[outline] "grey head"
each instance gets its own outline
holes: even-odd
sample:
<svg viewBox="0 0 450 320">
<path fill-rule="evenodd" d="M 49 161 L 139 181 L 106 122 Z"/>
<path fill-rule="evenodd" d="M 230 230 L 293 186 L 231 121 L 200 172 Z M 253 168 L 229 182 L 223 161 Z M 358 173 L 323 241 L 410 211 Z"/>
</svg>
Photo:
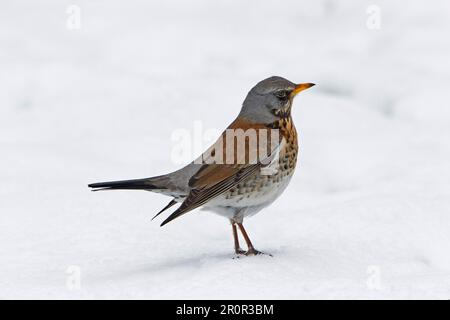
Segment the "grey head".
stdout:
<svg viewBox="0 0 450 320">
<path fill-rule="evenodd" d="M 252 122 L 267 124 L 273 123 L 281 118 L 290 116 L 290 113 L 293 99 L 297 93 L 313 86 L 313 83 L 308 83 L 296 84 L 284 78 L 276 76 L 271 77 L 261 81 L 250 90 L 243 104 L 239 117 L 243 117 Z"/>
</svg>

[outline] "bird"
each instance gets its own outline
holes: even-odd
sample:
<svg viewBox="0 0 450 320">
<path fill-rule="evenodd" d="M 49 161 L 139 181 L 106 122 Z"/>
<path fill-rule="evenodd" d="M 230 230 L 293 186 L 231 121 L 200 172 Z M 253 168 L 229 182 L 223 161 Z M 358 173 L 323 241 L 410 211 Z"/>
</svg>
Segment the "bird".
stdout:
<svg viewBox="0 0 450 320">
<path fill-rule="evenodd" d="M 172 198 L 170 202 L 154 216 L 152 220 L 173 206 L 179 204 L 178 208 L 161 223 L 162 226 L 197 208 L 214 212 L 228 219 L 231 225 L 234 244 L 234 253 L 238 256 L 242 255 L 251 256 L 265 253 L 256 250 L 243 224 L 244 219 L 257 213 L 273 203 L 286 189 L 295 171 L 298 155 L 298 135 L 292 119 L 291 111 L 294 97 L 300 92 L 315 85 L 314 83 L 303 83 L 297 84 L 278 76 L 272 76 L 257 83 L 247 94 L 237 118 L 227 127 L 214 144 L 199 157 L 179 170 L 166 174 L 149 178 L 93 183 L 88 185 L 93 191 L 108 190 L 144 190 L 163 194 Z M 238 228 L 246 243 L 247 251 L 241 248 L 239 240 Z"/>
</svg>

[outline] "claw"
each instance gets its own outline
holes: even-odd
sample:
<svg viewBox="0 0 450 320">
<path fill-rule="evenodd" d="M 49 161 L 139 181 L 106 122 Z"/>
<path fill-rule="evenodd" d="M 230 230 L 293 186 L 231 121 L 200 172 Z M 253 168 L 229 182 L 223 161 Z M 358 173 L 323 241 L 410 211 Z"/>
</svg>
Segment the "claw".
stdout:
<svg viewBox="0 0 450 320">
<path fill-rule="evenodd" d="M 262 252 L 257 250 L 253 248 L 250 248 L 246 253 L 245 251 L 245 255 L 248 256 L 265 255 L 269 255 L 267 256 L 273 257 L 273 255 L 271 254 Z"/>
</svg>

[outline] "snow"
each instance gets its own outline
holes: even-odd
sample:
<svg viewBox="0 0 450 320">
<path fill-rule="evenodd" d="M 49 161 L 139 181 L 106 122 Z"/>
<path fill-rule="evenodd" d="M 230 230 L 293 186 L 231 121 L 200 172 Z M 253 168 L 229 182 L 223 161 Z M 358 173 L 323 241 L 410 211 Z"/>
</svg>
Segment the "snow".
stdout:
<svg viewBox="0 0 450 320">
<path fill-rule="evenodd" d="M 152 2 L 146 1 L 95 1 L 3 1 L 0 16 L 0 178 L 0 298 L 128 298 L 163 299 L 232 298 L 236 299 L 353 298 L 450 298 L 450 119 L 450 59 L 448 1 L 357 1 L 209 1 L 205 0 Z M 177 143 L 171 139 L 177 130 L 192 130 L 200 122 L 205 130 L 221 130 L 233 120 L 248 90 L 258 81 L 272 75 L 279 75 L 296 82 L 313 82 L 318 85 L 296 97 L 293 114 L 300 136 L 300 164 L 289 188 L 277 202 L 245 223 L 256 248 L 274 255 L 233 259 L 231 229 L 226 219 L 197 209 L 162 228 L 150 218 L 170 200 L 159 194 L 127 191 L 90 193 L 86 185 L 91 182 L 145 177 L 165 173 L 179 168 L 171 152 Z M 73 3 L 81 8 L 81 29 L 68 30 L 66 9 Z M 366 27 L 368 5 L 376 4 L 381 10 L 380 30 Z M 192 136 L 193 145 L 203 137 Z"/>
</svg>

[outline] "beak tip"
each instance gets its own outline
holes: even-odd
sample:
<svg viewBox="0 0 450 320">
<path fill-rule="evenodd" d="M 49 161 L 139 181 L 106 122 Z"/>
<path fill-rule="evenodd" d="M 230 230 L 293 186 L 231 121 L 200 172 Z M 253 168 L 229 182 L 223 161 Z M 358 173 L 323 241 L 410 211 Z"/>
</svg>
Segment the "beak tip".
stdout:
<svg viewBox="0 0 450 320">
<path fill-rule="evenodd" d="M 303 83 L 296 85 L 296 86 L 293 92 L 295 93 L 293 94 L 296 94 L 304 90 L 312 87 L 315 86 L 315 83 Z"/>
</svg>

